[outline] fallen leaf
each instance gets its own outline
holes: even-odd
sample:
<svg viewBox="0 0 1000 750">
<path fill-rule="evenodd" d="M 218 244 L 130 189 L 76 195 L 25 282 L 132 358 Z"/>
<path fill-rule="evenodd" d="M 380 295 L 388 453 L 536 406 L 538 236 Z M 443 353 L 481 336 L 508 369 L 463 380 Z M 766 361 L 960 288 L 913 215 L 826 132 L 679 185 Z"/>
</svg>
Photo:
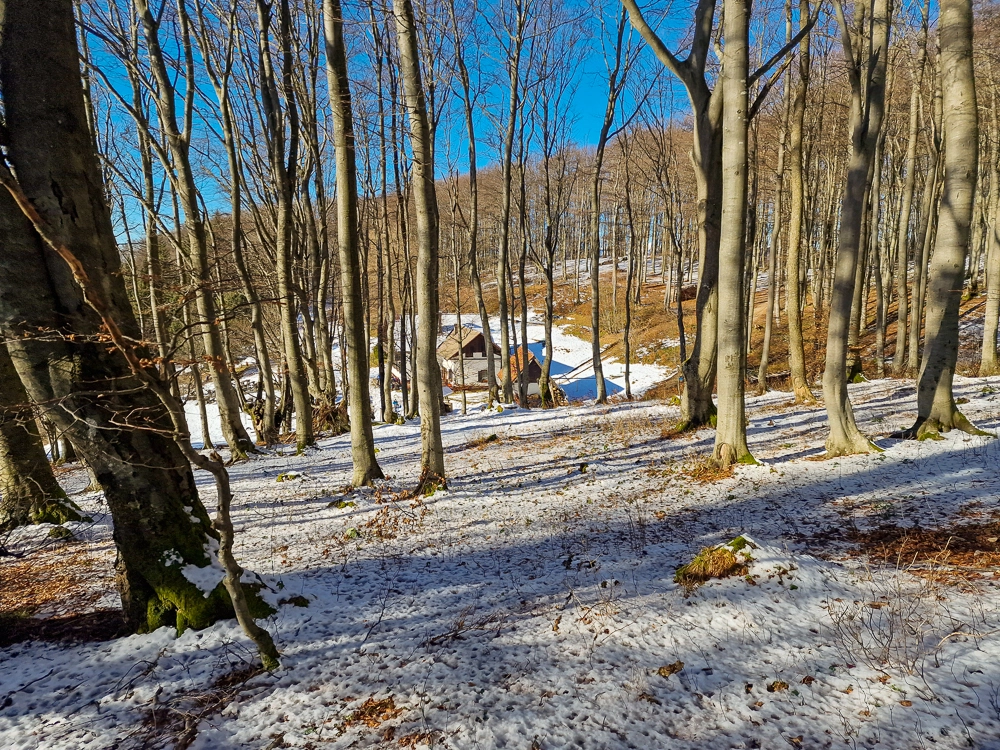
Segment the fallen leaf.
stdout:
<svg viewBox="0 0 1000 750">
<path fill-rule="evenodd" d="M 780 692 L 788 689 L 789 685 L 785 682 L 780 680 L 776 680 L 767 686 L 767 691 L 772 693 L 776 692 Z"/>
<path fill-rule="evenodd" d="M 662 666 L 657 670 L 657 674 L 662 677 L 667 678 L 671 675 L 680 671 L 684 668 L 684 662 L 679 660 L 674 663 Z"/>
</svg>

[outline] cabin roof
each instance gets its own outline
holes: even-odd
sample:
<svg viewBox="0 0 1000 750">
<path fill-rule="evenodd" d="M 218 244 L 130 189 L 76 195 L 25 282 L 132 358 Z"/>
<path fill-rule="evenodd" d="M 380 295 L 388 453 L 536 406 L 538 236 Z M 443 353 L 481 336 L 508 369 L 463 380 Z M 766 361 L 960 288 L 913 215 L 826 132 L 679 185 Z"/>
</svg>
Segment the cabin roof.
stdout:
<svg viewBox="0 0 1000 750">
<path fill-rule="evenodd" d="M 511 370 L 511 379 L 517 378 L 522 370 L 521 366 L 524 361 L 523 353 L 524 349 L 519 347 L 516 353 L 510 356 L 509 363 Z M 530 377 L 533 371 L 541 374 L 541 366 L 534 354 L 528 350 L 527 357 L 527 369 Z"/>
<path fill-rule="evenodd" d="M 459 332 L 454 329 L 437 348 L 438 355 L 444 359 L 449 360 L 457 359 L 459 351 Z M 461 330 L 461 342 L 462 348 L 467 350 L 469 346 L 477 340 L 483 338 L 482 332 L 478 330 L 463 326 Z M 494 353 L 499 353 L 499 347 L 495 344 L 493 344 Z"/>
</svg>

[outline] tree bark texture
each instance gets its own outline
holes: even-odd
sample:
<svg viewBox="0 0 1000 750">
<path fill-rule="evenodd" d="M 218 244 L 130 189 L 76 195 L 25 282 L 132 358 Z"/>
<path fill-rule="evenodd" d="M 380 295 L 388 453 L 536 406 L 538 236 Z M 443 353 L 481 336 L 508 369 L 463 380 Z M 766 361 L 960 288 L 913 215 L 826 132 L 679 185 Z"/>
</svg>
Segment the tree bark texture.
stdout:
<svg viewBox="0 0 1000 750">
<path fill-rule="evenodd" d="M 722 227 L 719 256 L 718 413 L 713 459 L 724 467 L 736 462 L 755 463 L 746 442 L 746 422 L 744 396 L 746 361 L 744 310 L 744 273 L 745 261 L 748 157 L 747 138 L 749 42 L 749 9 L 746 0 L 727 0 L 724 24 L 725 44 L 722 75 L 723 97 L 723 137 L 722 170 L 723 174 Z"/>
<path fill-rule="evenodd" d="M 805 362 L 804 339 L 802 325 L 802 303 L 803 291 L 800 283 L 801 265 L 802 230 L 805 202 L 805 191 L 803 175 L 803 135 L 810 68 L 810 38 L 806 35 L 799 44 L 799 75 L 793 98 L 789 137 L 789 169 L 790 203 L 788 246 L 786 257 L 786 309 L 789 343 L 789 366 L 794 396 L 797 403 L 814 403 L 815 398 L 808 384 Z M 809 0 L 799 0 L 799 24 L 804 23 L 809 16 Z"/>
<path fill-rule="evenodd" d="M 35 419 L 34 411 L 4 343 L 0 342 L 0 530 L 7 530 L 17 526 L 36 523 L 61 523 L 81 520 L 79 508 L 69 500 L 56 479 L 45 452 Z"/>
<path fill-rule="evenodd" d="M 881 127 L 884 107 L 884 91 L 889 32 L 887 0 L 875 0 L 871 18 L 873 59 L 855 57 L 855 46 L 864 48 L 860 34 L 853 39 L 840 5 L 836 5 L 852 89 L 850 126 L 851 130 L 851 152 L 846 185 L 842 202 L 839 247 L 836 262 L 827 341 L 826 368 L 823 381 L 824 395 L 830 430 L 826 445 L 828 455 L 833 456 L 877 450 L 857 428 L 847 389 L 847 348 L 862 235 L 866 186 Z M 854 13 L 863 14 L 862 6 L 857 6 Z"/>
<path fill-rule="evenodd" d="M 337 223 L 343 310 L 346 331 L 349 384 L 348 391 L 354 486 L 370 485 L 373 480 L 384 476 L 375 458 L 369 383 L 369 338 L 364 322 L 361 282 L 361 263 L 359 243 L 357 179 L 352 103 L 349 85 L 347 56 L 344 44 L 343 21 L 340 0 L 324 0 L 323 6 L 330 98 L 334 124 L 334 143 L 336 155 L 337 203 Z"/>
<path fill-rule="evenodd" d="M 417 385 L 420 408 L 422 448 L 421 463 L 421 485 L 425 487 L 442 483 L 445 476 L 444 453 L 440 428 L 442 393 L 441 374 L 437 361 L 438 279 L 439 218 L 434 178 L 434 168 L 430 129 L 422 82 L 413 7 L 410 0 L 393 0 L 393 12 L 413 157 L 413 191 L 415 207 L 417 255 L 416 295 L 419 318 L 417 336 Z"/>
<path fill-rule="evenodd" d="M 978 117 L 972 54 L 973 21 L 971 0 L 941 0 L 939 29 L 944 137 L 944 181 L 934 252 L 930 262 L 925 331 L 925 345 L 917 386 L 918 417 L 910 433 L 917 437 L 929 432 L 945 432 L 955 428 L 968 432 L 980 433 L 959 410 L 954 401 L 952 385 L 958 353 L 959 334 L 958 327 L 966 260 L 968 254 L 975 188 L 978 169 Z"/>
<path fill-rule="evenodd" d="M 88 306 L 66 263 L 42 240 L 6 190 L 0 191 L 0 325 L 8 339 L 12 361 L 33 402 L 50 404 L 47 414 L 59 430 L 68 434 L 101 483 L 114 520 L 114 537 L 119 555 L 119 584 L 126 621 L 133 629 L 151 629 L 166 624 L 200 627 L 232 614 L 231 604 L 222 582 L 206 595 L 181 572 L 186 565 L 204 567 L 218 538 L 197 493 L 190 466 L 170 436 L 172 430 L 161 402 L 137 382 L 119 354 L 108 354 L 100 317 Z M 16 171 L 22 190 L 64 244 L 71 247 L 94 278 L 126 336 L 137 342 L 138 331 L 120 271 L 118 251 L 92 142 L 86 128 L 71 0 L 9 0 L 0 3 L 0 83 L 6 120 L 8 164 Z"/>
</svg>

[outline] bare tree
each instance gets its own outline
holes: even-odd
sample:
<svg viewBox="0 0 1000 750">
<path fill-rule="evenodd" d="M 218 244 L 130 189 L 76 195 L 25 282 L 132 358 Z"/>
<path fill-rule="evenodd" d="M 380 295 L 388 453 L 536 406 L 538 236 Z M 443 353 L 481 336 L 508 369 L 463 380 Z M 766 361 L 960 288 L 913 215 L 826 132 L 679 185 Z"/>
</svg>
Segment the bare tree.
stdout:
<svg viewBox="0 0 1000 750">
<path fill-rule="evenodd" d="M 281 51 L 280 71 L 275 69 L 270 47 L 272 23 L 272 3 L 257 0 L 257 17 L 259 29 L 260 93 L 265 117 L 267 142 L 271 174 L 276 190 L 276 204 L 275 252 L 277 269 L 277 288 L 280 305 L 282 337 L 288 378 L 294 403 L 296 420 L 295 427 L 297 448 L 300 452 L 315 443 L 312 420 L 312 407 L 299 337 L 298 317 L 299 309 L 294 288 L 292 250 L 294 226 L 294 187 L 298 162 L 299 134 L 298 112 L 292 83 L 293 61 L 291 46 L 291 20 L 288 0 L 278 0 L 278 39 Z"/>
<path fill-rule="evenodd" d="M 973 24 L 971 0 L 941 0 L 939 29 L 944 138 L 944 189 L 940 209 L 937 235 L 929 272 L 925 347 L 917 384 L 918 417 L 906 435 L 916 437 L 957 429 L 974 434 L 988 434 L 974 427 L 955 405 L 952 386 L 958 353 L 959 335 L 958 325 L 966 261 L 969 247 L 974 195 L 978 170 L 978 116 L 972 54 Z"/>
<path fill-rule="evenodd" d="M 826 441 L 827 455 L 833 456 L 878 450 L 857 428 L 847 390 L 847 345 L 857 276 L 859 251 L 862 240 L 862 224 L 869 177 L 882 125 L 890 22 L 888 0 L 877 0 L 869 7 L 866 0 L 855 4 L 854 26 L 850 28 L 839 0 L 835 2 L 851 89 L 851 154 L 841 210 L 840 236 L 827 340 L 826 368 L 822 385 L 831 433 Z"/>
<path fill-rule="evenodd" d="M 436 357 L 438 308 L 438 265 L 439 225 L 430 128 L 422 83 L 415 22 L 411 0 L 393 0 L 393 13 L 413 158 L 413 191 L 415 206 L 417 250 L 417 304 L 419 316 L 417 338 L 417 382 L 420 406 L 422 447 L 420 487 L 427 488 L 443 484 L 445 475 L 444 455 L 440 423 L 442 395 L 441 376 Z"/>
<path fill-rule="evenodd" d="M 476 96 L 466 61 L 466 37 L 462 32 L 454 0 L 449 0 L 449 16 L 452 24 L 454 59 L 460 89 L 468 143 L 469 177 L 469 193 L 470 203 L 468 223 L 468 253 L 470 278 L 480 319 L 487 355 L 488 406 L 492 405 L 497 396 L 497 376 L 493 350 L 493 342 L 488 313 L 483 294 L 479 265 L 479 193 L 475 117 Z"/>
<path fill-rule="evenodd" d="M 358 218 L 357 174 L 352 104 L 343 31 L 343 18 L 339 0 L 324 0 L 323 7 L 331 107 L 333 112 L 337 175 L 337 226 L 349 377 L 348 395 L 350 410 L 354 486 L 370 485 L 373 480 L 384 476 L 375 458 L 369 385 L 369 359 L 368 336 L 364 321 L 361 281 L 361 265 Z"/>
<path fill-rule="evenodd" d="M 905 165 L 906 173 L 897 232 L 896 284 L 898 304 L 895 352 L 893 356 L 893 372 L 898 376 L 905 372 L 907 364 L 906 350 L 908 337 L 909 311 L 907 296 L 908 263 L 911 254 L 910 221 L 917 169 L 917 146 L 920 93 L 926 63 L 929 7 L 929 0 L 925 0 L 921 12 L 921 24 L 917 44 L 917 59 L 912 69 Z M 919 318 L 915 323 L 919 329 Z"/>
<path fill-rule="evenodd" d="M 195 84 L 190 22 L 184 0 L 178 1 L 179 43 L 183 56 L 185 89 L 183 96 L 178 93 L 168 69 L 160 38 L 160 19 L 152 13 L 147 0 L 135 0 L 135 10 L 141 25 L 152 75 L 159 122 L 165 136 L 167 149 L 160 153 L 163 167 L 170 177 L 181 203 L 187 235 L 187 259 L 194 277 L 197 310 L 205 351 L 212 366 L 224 437 L 235 456 L 254 450 L 254 446 L 242 424 L 238 400 L 223 347 L 215 303 L 212 292 L 207 237 L 190 155 Z M 177 103 L 180 99 L 184 105 L 182 127 L 178 118 Z"/>
<path fill-rule="evenodd" d="M 803 292 L 800 285 L 803 226 L 805 207 L 805 188 L 803 176 L 803 135 L 811 62 L 809 36 L 804 36 L 799 44 L 799 74 L 793 98 L 789 135 L 789 162 L 790 211 L 786 265 L 786 310 L 789 340 L 789 366 L 795 400 L 799 403 L 813 403 L 815 398 L 809 387 L 806 373 L 801 311 Z M 810 14 L 809 0 L 799 0 L 799 24 L 803 24 Z"/>
<path fill-rule="evenodd" d="M 746 422 L 744 396 L 746 357 L 743 291 L 745 262 L 748 152 L 747 147 L 749 54 L 749 8 L 746 0 L 727 0 L 724 22 L 725 47 L 723 57 L 722 85 L 724 100 L 723 108 L 722 189 L 722 230 L 720 238 L 719 264 L 718 415 L 713 460 L 725 467 L 735 463 L 755 463 L 746 442 Z"/>
<path fill-rule="evenodd" d="M 0 530 L 7 530 L 16 526 L 32 523 L 62 523 L 81 520 L 79 508 L 67 498 L 55 477 L 45 451 L 35 418 L 34 411 L 4 343 L 0 340 Z"/>
</svg>

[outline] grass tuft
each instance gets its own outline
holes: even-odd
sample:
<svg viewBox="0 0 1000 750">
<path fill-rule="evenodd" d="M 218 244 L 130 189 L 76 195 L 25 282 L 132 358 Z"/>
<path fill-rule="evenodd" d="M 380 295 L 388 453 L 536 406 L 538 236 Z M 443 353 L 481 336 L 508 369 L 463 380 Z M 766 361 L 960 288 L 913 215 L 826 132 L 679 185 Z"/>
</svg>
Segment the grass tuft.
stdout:
<svg viewBox="0 0 1000 750">
<path fill-rule="evenodd" d="M 675 573 L 674 581 L 685 587 L 689 592 L 711 579 L 720 579 L 733 576 L 745 576 L 749 571 L 748 564 L 752 559 L 746 550 L 754 547 L 753 542 L 740 535 L 729 542 L 713 547 L 702 548 L 690 563 L 680 566 Z"/>
</svg>

